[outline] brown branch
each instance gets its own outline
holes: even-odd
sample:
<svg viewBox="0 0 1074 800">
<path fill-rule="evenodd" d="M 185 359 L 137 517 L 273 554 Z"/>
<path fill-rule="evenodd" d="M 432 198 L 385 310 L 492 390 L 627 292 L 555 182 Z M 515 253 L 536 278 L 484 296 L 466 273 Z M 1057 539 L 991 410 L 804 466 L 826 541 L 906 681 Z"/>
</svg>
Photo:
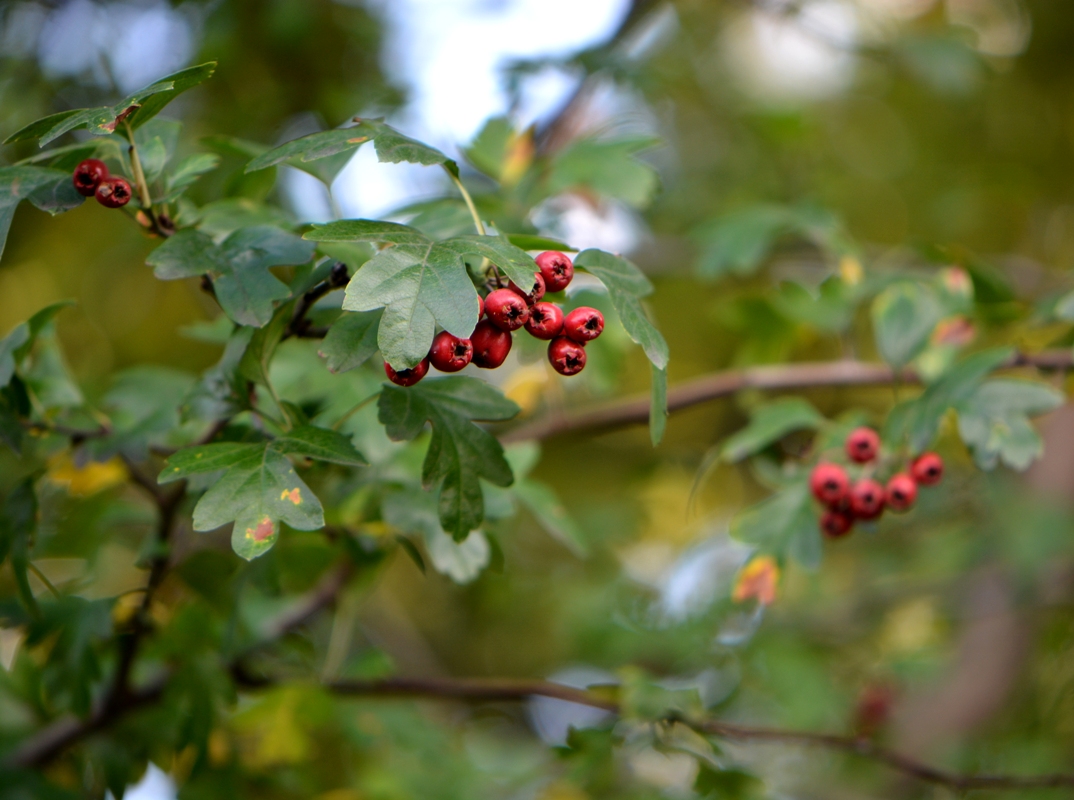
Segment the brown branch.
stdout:
<svg viewBox="0 0 1074 800">
<path fill-rule="evenodd" d="M 681 723 L 703 733 L 726 739 L 803 745 L 830 749 L 877 762 L 903 774 L 923 782 L 960 791 L 972 789 L 1024 789 L 1074 786 L 1074 773 L 1033 776 L 966 774 L 942 770 L 877 744 L 866 738 L 811 732 L 748 726 L 718 721 L 693 721 L 670 715 L 666 721 Z M 621 710 L 617 702 L 590 691 L 539 680 L 423 678 L 389 678 L 380 680 L 343 680 L 325 684 L 327 689 L 339 695 L 385 698 L 403 697 L 408 698 L 453 699 L 476 702 L 521 701 L 536 696 L 553 698 L 617 713 Z M 255 679 L 245 684 L 251 688 L 272 686 L 273 680 Z"/>
<path fill-rule="evenodd" d="M 349 281 L 350 276 L 346 264 L 337 261 L 332 267 L 329 277 L 310 288 L 297 302 L 290 322 L 283 336 L 284 339 L 294 336 L 302 338 L 323 338 L 328 329 L 313 329 L 307 315 L 312 308 L 319 299 L 334 290 L 345 287 Z"/>
<path fill-rule="evenodd" d="M 668 411 L 674 412 L 734 394 L 745 389 L 779 390 L 815 388 L 837 386 L 863 386 L 892 384 L 895 372 L 885 364 L 846 360 L 827 362 L 811 362 L 762 366 L 717 372 L 695 378 L 671 388 L 668 392 Z M 568 413 L 552 413 L 509 430 L 500 436 L 501 441 L 512 442 L 546 438 L 570 432 L 581 431 L 593 433 L 629 425 L 646 423 L 649 418 L 649 397 L 638 396 Z M 1028 366 L 1044 369 L 1070 369 L 1074 363 L 1070 350 L 1058 350 L 1032 355 L 1018 354 L 1002 365 L 1000 369 Z M 920 383 L 920 376 L 908 369 L 899 373 L 902 384 Z"/>
</svg>

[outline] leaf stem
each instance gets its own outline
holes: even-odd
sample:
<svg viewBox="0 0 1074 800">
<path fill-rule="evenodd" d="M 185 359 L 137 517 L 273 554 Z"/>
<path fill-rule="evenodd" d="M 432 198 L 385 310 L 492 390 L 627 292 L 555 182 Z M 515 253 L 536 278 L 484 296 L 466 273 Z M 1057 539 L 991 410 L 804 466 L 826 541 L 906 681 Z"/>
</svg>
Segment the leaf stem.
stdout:
<svg viewBox="0 0 1074 800">
<path fill-rule="evenodd" d="M 348 411 L 338 420 L 332 425 L 332 430 L 338 431 L 345 422 L 352 416 L 367 405 L 373 400 L 380 396 L 381 392 L 378 390 L 377 392 L 364 399 Z"/>
<path fill-rule="evenodd" d="M 459 190 L 469 210 L 474 222 L 478 234 L 482 235 L 486 235 L 486 230 L 471 196 L 459 177 L 452 172 L 445 164 L 444 170 Z"/>
<path fill-rule="evenodd" d="M 27 561 L 27 569 L 32 572 L 45 586 L 48 590 L 55 598 L 60 599 L 61 595 L 57 589 L 38 567 L 31 561 Z"/>
</svg>

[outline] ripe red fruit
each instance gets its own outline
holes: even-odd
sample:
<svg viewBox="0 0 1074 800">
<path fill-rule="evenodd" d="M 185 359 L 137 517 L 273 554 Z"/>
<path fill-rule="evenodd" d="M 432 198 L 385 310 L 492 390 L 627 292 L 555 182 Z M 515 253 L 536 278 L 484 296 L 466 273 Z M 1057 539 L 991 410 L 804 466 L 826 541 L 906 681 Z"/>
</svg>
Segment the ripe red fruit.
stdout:
<svg viewBox="0 0 1074 800">
<path fill-rule="evenodd" d="M 854 521 L 852 515 L 847 512 L 829 509 L 820 518 L 820 527 L 825 536 L 832 538 L 839 538 L 850 532 Z"/>
<path fill-rule="evenodd" d="M 884 508 L 885 494 L 884 487 L 874 480 L 870 479 L 863 479 L 853 485 L 850 495 L 850 509 L 856 519 L 869 520 L 879 517 Z"/>
<path fill-rule="evenodd" d="M 78 164 L 73 173 L 72 179 L 74 187 L 79 194 L 88 197 L 94 195 L 99 184 L 108 177 L 109 173 L 107 166 L 100 160 L 91 158 L 84 160 Z"/>
<path fill-rule="evenodd" d="M 944 465 L 941 457 L 933 452 L 926 452 L 915 459 L 911 465 L 910 474 L 918 484 L 929 486 L 939 483 L 943 476 Z"/>
<path fill-rule="evenodd" d="M 511 332 L 520 328 L 529 320 L 529 310 L 525 301 L 520 295 L 509 289 L 499 289 L 490 293 L 485 300 L 485 310 L 487 318 L 497 327 L 503 331 Z"/>
<path fill-rule="evenodd" d="M 95 194 L 97 201 L 104 206 L 110 208 L 118 208 L 127 204 L 132 196 L 131 185 L 122 177 L 110 177 L 102 180 L 96 189 Z"/>
<path fill-rule="evenodd" d="M 567 314 L 565 318 L 563 328 L 564 334 L 575 341 L 583 344 L 596 338 L 600 335 L 604 327 L 604 317 L 598 310 L 588 307 L 579 307 Z"/>
<path fill-rule="evenodd" d="M 896 696 L 894 688 L 888 685 L 880 684 L 875 684 L 865 688 L 859 696 L 855 712 L 855 732 L 860 736 L 870 737 L 876 734 L 889 721 Z"/>
<path fill-rule="evenodd" d="M 836 505 L 848 499 L 850 486 L 848 478 L 844 469 L 837 465 L 829 463 L 820 463 L 813 469 L 810 479 L 810 487 L 813 494 L 820 502 L 830 506 Z"/>
<path fill-rule="evenodd" d="M 859 427 L 852 431 L 847 438 L 845 445 L 847 454 L 850 459 L 858 463 L 866 463 L 875 459 L 880 449 L 880 439 L 877 433 L 868 427 Z"/>
<path fill-rule="evenodd" d="M 547 251 L 539 255 L 535 259 L 545 283 L 547 292 L 556 292 L 561 291 L 569 285 L 574 275 L 574 267 L 570 258 L 561 252 L 553 251 Z"/>
<path fill-rule="evenodd" d="M 554 369 L 561 375 L 570 376 L 577 374 L 586 366 L 586 355 L 584 346 L 564 336 L 560 336 L 552 340 L 548 349 L 548 358 Z"/>
<path fill-rule="evenodd" d="M 527 304 L 531 306 L 542 299 L 546 291 L 546 285 L 542 276 L 539 272 L 534 274 L 534 283 L 528 292 L 523 290 L 517 285 L 513 281 L 509 283 L 509 289 L 522 297 Z"/>
<path fill-rule="evenodd" d="M 462 369 L 471 362 L 474 351 L 471 340 L 458 338 L 446 331 L 442 331 L 435 337 L 428 357 L 431 365 L 441 372 L 456 372 Z"/>
<path fill-rule="evenodd" d="M 535 303 L 530 310 L 530 319 L 525 325 L 525 329 L 535 338 L 543 340 L 551 340 L 560 334 L 564 323 L 564 316 L 561 309 L 553 303 Z"/>
<path fill-rule="evenodd" d="M 894 511 L 900 512 L 908 510 L 914 505 L 917 494 L 917 486 L 912 477 L 905 473 L 897 473 L 887 482 L 885 504 Z"/>
<path fill-rule="evenodd" d="M 428 371 L 429 367 L 429 359 L 425 358 L 414 367 L 407 369 L 396 371 L 386 360 L 384 366 L 386 375 L 391 382 L 402 387 L 408 387 L 414 385 L 424 378 Z"/>
<path fill-rule="evenodd" d="M 512 338 L 511 334 L 497 327 L 488 319 L 480 320 L 470 338 L 473 348 L 472 363 L 481 368 L 492 369 L 501 366 L 506 359 L 511 349 L 512 343 Z"/>
</svg>

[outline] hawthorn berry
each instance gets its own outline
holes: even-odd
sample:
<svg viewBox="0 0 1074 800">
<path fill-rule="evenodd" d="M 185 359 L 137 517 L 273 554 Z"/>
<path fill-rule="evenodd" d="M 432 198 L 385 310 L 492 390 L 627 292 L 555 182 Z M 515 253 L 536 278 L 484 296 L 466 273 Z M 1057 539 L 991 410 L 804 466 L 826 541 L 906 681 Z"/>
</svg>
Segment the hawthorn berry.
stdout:
<svg viewBox="0 0 1074 800">
<path fill-rule="evenodd" d="M 855 483 L 851 489 L 850 496 L 850 509 L 856 519 L 871 520 L 880 516 L 884 508 L 885 496 L 884 487 L 876 481 L 871 479 L 862 479 Z"/>
<path fill-rule="evenodd" d="M 564 315 L 559 307 L 551 303 L 540 302 L 533 305 L 530 311 L 530 317 L 524 328 L 535 338 L 543 340 L 550 340 L 559 335 L 563 327 Z"/>
<path fill-rule="evenodd" d="M 472 343 L 469 339 L 462 339 L 453 335 L 446 331 L 441 331 L 434 339 L 428 358 L 431 365 L 441 372 L 458 372 L 471 362 L 474 351 Z"/>
<path fill-rule="evenodd" d="M 564 335 L 575 341 L 583 344 L 596 338 L 600 335 L 604 327 L 604 317 L 598 310 L 588 307 L 579 307 L 568 313 L 564 320 L 563 329 Z"/>
<path fill-rule="evenodd" d="M 885 499 L 886 505 L 894 511 L 899 512 L 908 510 L 914 505 L 917 494 L 917 485 L 909 474 L 902 472 L 893 475 L 886 485 Z"/>
<path fill-rule="evenodd" d="M 472 363 L 481 368 L 488 369 L 497 368 L 503 364 L 511 350 L 512 342 L 512 337 L 510 333 L 497 327 L 488 319 L 480 320 L 470 338 L 473 349 Z"/>
<path fill-rule="evenodd" d="M 875 459 L 880 449 L 880 439 L 877 433 L 868 427 L 860 427 L 855 429 L 848 435 L 845 445 L 848 457 L 857 463 L 866 463 Z"/>
<path fill-rule="evenodd" d="M 95 190 L 95 197 L 100 204 L 108 208 L 118 208 L 127 204 L 132 196 L 131 186 L 128 181 L 120 177 L 109 177 L 102 180 Z"/>
<path fill-rule="evenodd" d="M 489 294 L 485 300 L 485 313 L 489 321 L 498 328 L 506 332 L 514 331 L 524 326 L 529 318 L 529 309 L 524 299 L 517 293 L 509 289 L 497 289 Z"/>
<path fill-rule="evenodd" d="M 79 194 L 88 197 L 94 195 L 99 184 L 109 176 L 109 172 L 105 163 L 97 159 L 90 158 L 84 160 L 78 164 L 73 173 L 72 179 L 74 187 Z"/>
<path fill-rule="evenodd" d="M 555 371 L 564 376 L 572 376 L 582 371 L 586 363 L 586 353 L 583 345 L 564 336 L 559 336 L 551 341 L 548 348 L 548 358 Z"/>
<path fill-rule="evenodd" d="M 810 479 L 810 488 L 816 499 L 828 506 L 834 506 L 848 499 L 850 488 L 849 480 L 844 469 L 837 465 L 825 462 L 819 464 L 813 469 Z"/>
<path fill-rule="evenodd" d="M 942 458 L 934 452 L 926 452 L 917 457 L 912 463 L 910 471 L 912 477 L 918 484 L 929 486 L 939 483 L 943 476 L 944 464 Z"/>
<path fill-rule="evenodd" d="M 538 255 L 535 259 L 545 283 L 547 292 L 556 292 L 561 291 L 569 285 L 574 275 L 574 267 L 570 258 L 561 252 L 555 251 L 547 251 Z"/>
<path fill-rule="evenodd" d="M 822 532 L 829 538 L 839 538 L 849 533 L 853 525 L 854 520 L 852 515 L 844 511 L 829 509 L 821 516 L 819 524 Z"/>
<path fill-rule="evenodd" d="M 384 363 L 385 372 L 389 380 L 395 384 L 404 387 L 412 386 L 424 378 L 428 371 L 430 363 L 429 358 L 426 357 L 414 367 L 407 369 L 396 371 L 386 360 Z"/>
<path fill-rule="evenodd" d="M 527 304 L 531 306 L 543 298 L 546 291 L 546 284 L 540 272 L 534 274 L 534 282 L 531 289 L 527 292 L 525 291 L 512 281 L 509 284 L 509 289 L 522 297 Z"/>
</svg>

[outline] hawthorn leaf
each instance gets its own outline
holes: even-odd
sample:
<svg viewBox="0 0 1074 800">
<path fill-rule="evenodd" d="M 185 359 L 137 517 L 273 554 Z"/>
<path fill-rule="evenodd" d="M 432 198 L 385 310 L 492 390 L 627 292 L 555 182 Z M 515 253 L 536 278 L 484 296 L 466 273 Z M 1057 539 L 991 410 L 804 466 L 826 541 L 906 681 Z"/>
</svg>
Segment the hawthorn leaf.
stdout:
<svg viewBox="0 0 1074 800">
<path fill-rule="evenodd" d="M 928 343 L 929 337 L 942 315 L 942 307 L 931 288 L 919 283 L 903 281 L 892 285 L 879 294 L 873 302 L 872 317 L 877 346 L 884 360 L 896 368 L 906 365 L 922 351 Z"/>
<path fill-rule="evenodd" d="M 364 466 L 368 462 L 354 447 L 351 438 L 340 432 L 311 425 L 307 425 L 296 428 L 274 440 L 269 447 L 288 455 L 299 456 L 320 461 L 350 466 Z"/>
<path fill-rule="evenodd" d="M 755 454 L 793 431 L 805 429 L 816 429 L 824 423 L 825 419 L 809 402 L 800 398 L 790 397 L 777 400 L 759 407 L 753 414 L 748 425 L 726 440 L 721 448 L 721 458 L 733 464 Z"/>
<path fill-rule="evenodd" d="M 367 312 L 344 312 L 331 326 L 322 343 L 319 354 L 326 359 L 328 369 L 334 373 L 346 372 L 359 366 L 375 354 L 378 348 L 377 335 L 382 313 L 378 310 Z"/>
<path fill-rule="evenodd" d="M 580 186 L 587 187 L 603 195 L 621 200 L 637 209 L 646 206 L 659 185 L 658 175 L 652 167 L 635 157 L 636 153 L 658 144 L 658 140 L 648 137 L 633 137 L 616 140 L 585 138 L 573 142 L 556 155 L 552 162 L 548 179 L 550 191 L 554 194 Z"/>
<path fill-rule="evenodd" d="M 365 461 L 345 435 L 309 426 L 296 429 L 274 441 L 257 443 L 224 442 L 185 448 L 168 459 L 158 479 L 163 484 L 195 475 L 225 470 L 223 474 L 200 499 L 194 510 L 194 530 L 209 531 L 234 521 L 232 544 L 236 553 L 249 560 L 262 554 L 272 547 L 278 537 L 280 521 L 298 530 L 314 530 L 324 526 L 323 510 L 319 500 L 295 472 L 288 454 L 353 466 L 362 465 Z"/>
<path fill-rule="evenodd" d="M 401 245 L 429 245 L 432 241 L 427 235 L 410 226 L 398 223 L 376 220 L 359 219 L 355 220 L 343 220 L 322 224 L 314 224 L 311 230 L 305 234 L 303 238 L 318 242 L 366 242 Z"/>
<path fill-rule="evenodd" d="M 939 378 L 927 387 L 921 395 L 913 400 L 901 402 L 892 409 L 885 424 L 883 438 L 888 447 L 896 450 L 905 444 L 909 446 L 911 453 L 916 454 L 927 448 L 935 436 L 941 420 L 950 408 L 958 406 L 971 397 L 989 373 L 1007 361 L 1014 352 L 1009 348 L 995 348 L 970 355 L 958 362 Z"/>
<path fill-rule="evenodd" d="M 426 165 L 443 165 L 457 176 L 458 168 L 454 161 L 437 149 L 407 137 L 380 120 L 368 120 L 356 119 L 357 124 L 351 127 L 317 132 L 303 136 L 272 149 L 251 160 L 244 169 L 247 173 L 263 169 L 287 162 L 308 170 L 305 164 L 346 154 L 369 141 L 374 141 L 378 159 L 382 162 L 400 163 L 404 161 Z M 346 164 L 348 159 L 335 159 L 332 168 L 324 175 L 330 179 Z"/>
<path fill-rule="evenodd" d="M 54 215 L 79 205 L 85 200 L 73 190 L 70 172 L 43 167 L 29 166 L 0 167 L 0 257 L 2 257 L 10 226 L 17 206 L 23 200 L 30 200 L 35 206 Z"/>
<path fill-rule="evenodd" d="M 488 540 L 482 531 L 474 530 L 460 543 L 446 534 L 439 522 L 436 500 L 427 493 L 413 490 L 388 494 L 382 502 L 382 511 L 385 521 L 402 531 L 422 536 L 433 568 L 460 584 L 466 584 L 475 579 L 490 562 L 491 550 Z M 424 563 L 420 556 L 414 559 L 424 573 Z M 410 543 L 403 536 L 400 541 Z"/>
<path fill-rule="evenodd" d="M 520 233 L 508 233 L 504 235 L 510 243 L 525 251 L 548 251 L 575 252 L 575 248 L 564 242 L 540 235 Z"/>
<path fill-rule="evenodd" d="M 1023 471 L 1043 453 L 1043 443 L 1039 434 L 1029 421 L 1029 417 L 1053 410 L 1064 403 L 1064 393 L 1044 384 L 1018 379 L 999 378 L 986 381 L 970 396 L 958 405 L 958 430 L 965 444 L 972 449 L 976 462 L 981 469 L 992 470 L 1000 460 L 1013 469 Z"/>
<path fill-rule="evenodd" d="M 432 424 L 432 436 L 423 466 L 423 485 L 427 490 L 439 485 L 439 516 L 442 527 L 457 541 L 463 541 L 471 531 L 480 525 L 484 517 L 484 503 L 480 478 L 498 486 L 509 486 L 513 480 L 512 472 L 499 441 L 472 421 L 505 421 L 519 413 L 519 407 L 483 381 L 466 377 L 454 377 L 429 381 L 409 388 L 385 385 L 379 398 L 379 418 L 392 440 L 408 440 L 419 436 L 427 421 Z"/>
<path fill-rule="evenodd" d="M 9 556 L 19 594 L 25 606 L 32 611 L 36 610 L 37 606 L 28 578 L 29 554 L 37 524 L 38 505 L 32 477 L 28 477 L 16 485 L 0 503 L 0 565 Z"/>
<path fill-rule="evenodd" d="M 207 274 L 212 280 L 217 298 L 226 314 L 238 324 L 261 328 L 272 319 L 275 302 L 290 297 L 290 289 L 267 270 L 274 266 L 305 264 L 313 255 L 314 245 L 273 226 L 261 225 L 237 230 L 218 245 L 204 232 L 188 229 L 178 232 L 150 254 L 146 263 L 154 268 L 154 275 L 163 280 L 173 280 Z"/>
<path fill-rule="evenodd" d="M 216 67 L 215 61 L 188 68 L 164 77 L 144 88 L 133 93 L 114 105 L 64 111 L 38 120 L 17 131 L 5 140 L 5 144 L 28 140 L 37 139 L 41 148 L 65 133 L 79 129 L 88 129 L 93 136 L 105 136 L 114 133 L 120 118 L 134 130 L 154 117 L 175 97 L 211 77 Z"/>
<path fill-rule="evenodd" d="M 731 522 L 730 531 L 735 538 L 756 546 L 763 551 L 779 556 L 787 555 L 805 567 L 812 569 L 819 565 L 821 558 L 821 537 L 816 515 L 812 507 L 811 496 L 807 485 L 801 482 L 790 485 L 774 495 L 740 512 Z"/>
</svg>

